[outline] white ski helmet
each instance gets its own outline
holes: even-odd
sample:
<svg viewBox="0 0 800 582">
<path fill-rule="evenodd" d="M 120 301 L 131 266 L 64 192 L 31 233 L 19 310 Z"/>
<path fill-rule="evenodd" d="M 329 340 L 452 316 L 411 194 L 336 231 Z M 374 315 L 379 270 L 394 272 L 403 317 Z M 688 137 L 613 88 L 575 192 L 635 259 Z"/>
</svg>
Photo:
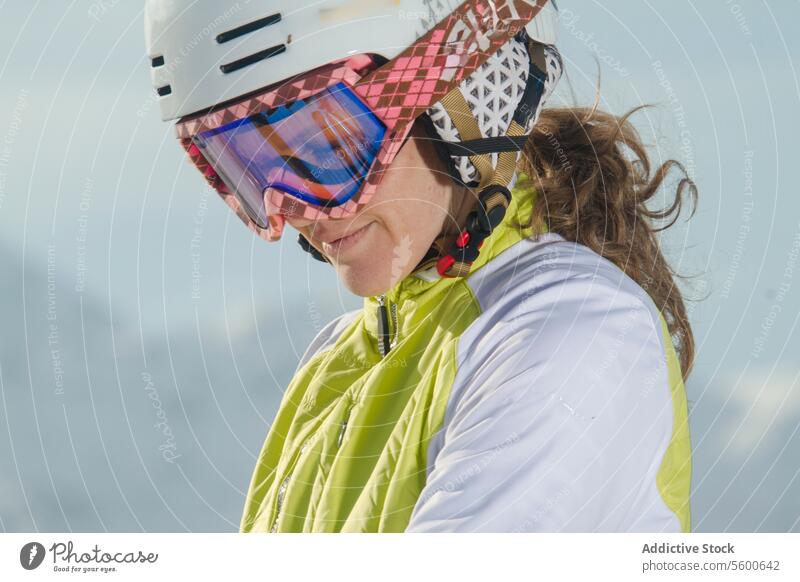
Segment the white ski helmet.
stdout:
<svg viewBox="0 0 800 582">
<path fill-rule="evenodd" d="M 172 120 L 206 109 L 315 68 L 360 53 L 378 54 L 390 61 L 461 4 L 457 0 L 145 0 L 145 32 L 147 51 L 152 66 L 151 75 L 163 120 Z M 555 44 L 556 12 L 551 1 L 526 28 L 530 39 L 546 45 Z"/>
<path fill-rule="evenodd" d="M 458 108 L 441 100 L 427 109 L 428 124 L 440 137 L 437 149 L 454 179 L 470 186 L 491 182 L 502 189 L 514 183 L 514 163 L 546 100 L 561 74 L 561 59 L 555 47 L 557 12 L 554 0 L 386 0 L 145 0 L 145 33 L 153 83 L 163 120 L 179 119 L 209 110 L 311 70 L 359 54 L 370 54 L 390 62 L 463 4 L 476 3 L 486 10 L 514 14 L 524 5 L 539 10 L 524 30 L 508 31 L 508 41 L 458 86 Z M 476 119 L 469 136 L 460 136 L 458 119 L 467 110 Z M 493 197 L 484 206 L 484 217 L 497 206 L 506 207 L 509 193 Z M 226 200 L 250 228 L 265 238 L 263 229 L 255 227 L 227 196 Z M 463 259 L 448 270 L 455 273 L 467 272 L 472 259 Z M 523 126 L 516 125 L 513 139 L 507 133 L 513 122 L 523 119 Z M 316 257 L 321 258 L 301 237 L 300 243 Z M 513 141 L 515 151 L 509 153 L 508 142 Z"/>
</svg>

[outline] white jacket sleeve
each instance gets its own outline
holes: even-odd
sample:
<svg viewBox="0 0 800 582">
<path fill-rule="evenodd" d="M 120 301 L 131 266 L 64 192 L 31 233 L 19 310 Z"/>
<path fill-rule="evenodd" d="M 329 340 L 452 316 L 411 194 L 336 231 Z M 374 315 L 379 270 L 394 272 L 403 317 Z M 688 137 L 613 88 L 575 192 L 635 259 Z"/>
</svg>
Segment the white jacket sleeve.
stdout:
<svg viewBox="0 0 800 582">
<path fill-rule="evenodd" d="M 672 434 L 673 413 L 659 314 L 642 289 L 609 263 L 580 266 L 581 258 L 565 261 L 553 260 L 525 277 L 526 284 L 493 288 L 495 296 L 478 297 L 485 311 L 460 338 L 458 368 L 443 427 L 429 447 L 427 482 L 415 507 L 407 532 L 681 531 L 677 518 L 660 497 L 655 478 Z"/>
</svg>

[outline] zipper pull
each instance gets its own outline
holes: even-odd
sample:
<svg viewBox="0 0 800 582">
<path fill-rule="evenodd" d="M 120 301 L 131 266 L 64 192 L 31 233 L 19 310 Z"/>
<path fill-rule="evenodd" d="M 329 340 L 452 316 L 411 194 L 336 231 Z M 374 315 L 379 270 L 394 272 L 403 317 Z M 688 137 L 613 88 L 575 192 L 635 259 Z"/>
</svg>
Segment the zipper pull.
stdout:
<svg viewBox="0 0 800 582">
<path fill-rule="evenodd" d="M 389 320 L 386 306 L 385 293 L 377 297 L 378 303 L 378 311 L 377 315 L 378 331 L 378 348 L 382 357 L 385 357 L 391 349 L 390 341 Z"/>
<path fill-rule="evenodd" d="M 286 493 L 291 475 L 292 474 L 288 474 L 281 483 L 278 492 L 276 503 L 275 517 L 270 532 L 273 533 L 277 532 L 279 519 L 281 515 L 281 511 L 283 504 L 284 497 Z"/>
<path fill-rule="evenodd" d="M 340 429 L 337 440 L 337 448 L 341 448 L 345 434 L 348 424 L 350 415 L 352 411 L 352 404 L 347 412 L 346 416 L 340 425 Z"/>
</svg>

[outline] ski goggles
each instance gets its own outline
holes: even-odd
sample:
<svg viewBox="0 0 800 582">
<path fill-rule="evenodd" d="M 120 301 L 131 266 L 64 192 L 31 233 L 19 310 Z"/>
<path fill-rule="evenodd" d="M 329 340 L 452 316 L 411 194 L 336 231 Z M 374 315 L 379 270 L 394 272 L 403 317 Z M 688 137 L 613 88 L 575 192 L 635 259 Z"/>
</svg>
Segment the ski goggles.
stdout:
<svg viewBox="0 0 800 582">
<path fill-rule="evenodd" d="M 522 29 L 541 9 L 548 0 L 468 0 L 397 57 L 383 65 L 369 55 L 359 55 L 325 66 L 205 113 L 180 120 L 176 125 L 177 134 L 194 164 L 249 228 L 267 241 L 280 239 L 287 215 L 315 220 L 353 216 L 370 201 L 384 173 L 404 143 L 415 120 L 464 81 L 508 40 L 509 31 Z"/>
</svg>

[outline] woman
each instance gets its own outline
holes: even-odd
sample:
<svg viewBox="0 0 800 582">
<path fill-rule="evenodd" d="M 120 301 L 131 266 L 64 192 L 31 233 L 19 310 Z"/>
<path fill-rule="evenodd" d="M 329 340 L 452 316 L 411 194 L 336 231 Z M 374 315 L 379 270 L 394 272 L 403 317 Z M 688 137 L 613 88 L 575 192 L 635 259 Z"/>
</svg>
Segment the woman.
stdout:
<svg viewBox="0 0 800 582">
<path fill-rule="evenodd" d="M 692 333 L 673 276 L 658 247 L 651 221 L 677 212 L 689 180 L 682 180 L 673 207 L 660 215 L 645 207 L 674 162 L 660 166 L 652 177 L 645 151 L 627 119 L 582 109 L 541 110 L 561 74 L 561 60 L 554 44 L 555 8 L 543 0 L 504 0 L 287 3 L 259 0 L 224 13 L 219 2 L 148 3 L 148 48 L 164 119 L 178 118 L 177 132 L 191 159 L 248 227 L 267 240 L 278 240 L 287 223 L 299 231 L 301 246 L 316 258 L 330 263 L 346 286 L 364 299 L 364 308 L 340 316 L 321 331 L 305 353 L 286 392 L 254 472 L 240 529 L 247 531 L 689 531 L 690 446 L 684 385 L 693 355 Z"/>
</svg>

